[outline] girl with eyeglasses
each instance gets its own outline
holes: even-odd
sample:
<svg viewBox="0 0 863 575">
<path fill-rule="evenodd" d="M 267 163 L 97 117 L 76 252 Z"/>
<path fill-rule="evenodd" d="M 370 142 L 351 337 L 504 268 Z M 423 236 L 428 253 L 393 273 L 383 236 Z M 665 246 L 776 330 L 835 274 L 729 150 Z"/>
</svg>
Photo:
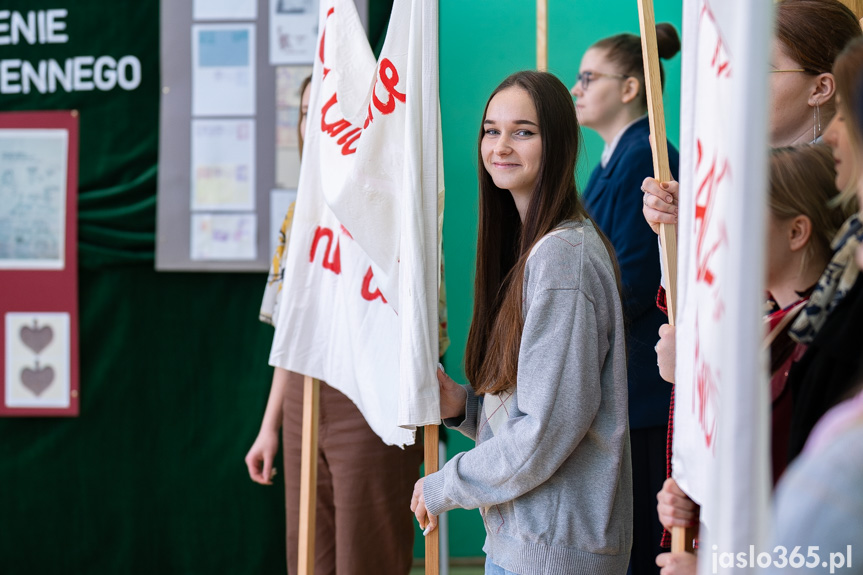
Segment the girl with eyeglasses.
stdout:
<svg viewBox="0 0 863 575">
<path fill-rule="evenodd" d="M 571 91 L 575 98 L 579 123 L 597 132 L 606 143 L 601 160 L 594 169 L 584 192 L 585 207 L 593 220 L 609 238 L 615 250 L 621 271 L 624 311 L 629 327 L 627 336 L 629 412 L 633 465 L 634 527 L 631 573 L 658 573 L 654 560 L 659 551 L 662 529 L 655 511 L 655 497 L 665 478 L 666 429 L 671 386 L 660 377 L 654 350 L 657 330 L 667 320 L 654 303 L 661 274 L 656 237 L 642 217 L 640 186 L 645 177 L 653 175 L 641 39 L 633 34 L 619 34 L 597 41 L 583 56 L 577 80 Z M 665 23 L 657 25 L 657 40 L 660 58 L 667 60 L 680 51 L 680 41 L 674 26 Z M 668 150 L 672 173 L 676 176 L 678 168 L 678 151 L 669 145 Z"/>
<path fill-rule="evenodd" d="M 771 68 L 770 87 L 770 143 L 773 148 L 820 141 L 822 135 L 836 112 L 835 94 L 836 82 L 831 70 L 835 59 L 849 41 L 861 33 L 860 25 L 851 10 L 837 0 L 784 0 L 777 4 L 775 36 L 772 41 L 770 64 Z"/>
</svg>

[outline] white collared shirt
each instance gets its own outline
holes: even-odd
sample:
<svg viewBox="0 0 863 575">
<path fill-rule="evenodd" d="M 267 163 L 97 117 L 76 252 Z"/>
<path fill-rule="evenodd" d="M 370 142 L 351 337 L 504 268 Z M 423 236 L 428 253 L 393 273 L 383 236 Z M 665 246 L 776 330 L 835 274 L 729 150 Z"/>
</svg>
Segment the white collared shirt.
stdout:
<svg viewBox="0 0 863 575">
<path fill-rule="evenodd" d="M 605 168 L 608 162 L 613 154 L 623 135 L 630 127 L 645 117 L 646 114 L 635 119 L 629 123 L 621 130 L 617 134 L 610 144 L 606 144 L 601 156 L 601 167 Z"/>
</svg>

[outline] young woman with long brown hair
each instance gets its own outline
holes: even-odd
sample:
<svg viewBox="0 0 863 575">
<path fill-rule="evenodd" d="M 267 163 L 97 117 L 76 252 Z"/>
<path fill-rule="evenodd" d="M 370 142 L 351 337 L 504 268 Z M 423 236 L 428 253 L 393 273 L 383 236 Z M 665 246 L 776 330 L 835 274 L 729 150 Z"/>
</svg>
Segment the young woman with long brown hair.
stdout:
<svg viewBox="0 0 863 575">
<path fill-rule="evenodd" d="M 555 76 L 540 72 L 519 72 L 507 78 L 492 94 L 484 111 L 479 140 L 480 209 L 474 311 L 466 353 L 466 372 L 471 385 L 460 386 L 440 371 L 441 413 L 445 423 L 477 441 L 475 449 L 457 455 L 438 472 L 417 481 L 411 506 L 422 526 L 435 523 L 437 514 L 456 507 L 480 509 L 486 525 L 486 573 L 625 573 L 631 544 L 631 470 L 627 415 L 626 355 L 618 276 L 610 245 L 588 218 L 576 194 L 574 171 L 580 141 L 574 105 L 565 86 Z"/>
</svg>

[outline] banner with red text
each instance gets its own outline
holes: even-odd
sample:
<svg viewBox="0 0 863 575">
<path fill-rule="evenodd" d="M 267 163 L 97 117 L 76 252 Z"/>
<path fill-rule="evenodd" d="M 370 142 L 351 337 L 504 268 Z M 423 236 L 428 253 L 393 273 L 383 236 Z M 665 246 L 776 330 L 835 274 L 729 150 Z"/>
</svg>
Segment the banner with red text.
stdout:
<svg viewBox="0 0 863 575">
<path fill-rule="evenodd" d="M 769 484 L 769 402 L 766 359 L 761 350 L 764 288 L 768 143 L 767 139 L 769 39 L 771 35 L 772 3 L 744 0 L 697 0 L 684 3 L 681 114 L 681 180 L 679 230 L 679 284 L 673 474 L 681 488 L 702 506 L 702 572 L 709 572 L 713 552 L 745 552 L 765 541 Z M 737 574 L 748 568 L 735 565 Z"/>
<path fill-rule="evenodd" d="M 439 424 L 439 403 L 435 369 L 437 363 L 439 226 L 443 195 L 438 112 L 437 41 L 437 3 L 418 0 L 395 2 L 381 56 L 376 63 L 352 0 L 329 0 L 321 2 L 320 38 L 315 60 L 303 161 L 286 265 L 285 284 L 269 363 L 321 379 L 346 394 L 355 402 L 374 431 L 390 444 L 412 444 L 416 425 Z"/>
</svg>

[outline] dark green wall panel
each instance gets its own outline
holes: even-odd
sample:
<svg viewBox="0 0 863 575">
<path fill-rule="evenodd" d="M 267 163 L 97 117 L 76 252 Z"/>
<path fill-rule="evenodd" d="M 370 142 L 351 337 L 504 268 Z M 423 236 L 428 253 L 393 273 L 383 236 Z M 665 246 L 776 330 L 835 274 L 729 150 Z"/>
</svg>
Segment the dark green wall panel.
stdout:
<svg viewBox="0 0 863 575">
<path fill-rule="evenodd" d="M 70 419 L 0 419 L 0 553 L 3 574 L 149 574 L 282 573 L 284 568 L 284 521 L 282 488 L 258 486 L 249 481 L 242 458 L 256 435 L 272 371 L 266 364 L 273 329 L 256 321 L 262 279 L 256 275 L 198 274 L 158 274 L 144 266 L 121 266 L 81 273 L 81 415 Z"/>
</svg>

